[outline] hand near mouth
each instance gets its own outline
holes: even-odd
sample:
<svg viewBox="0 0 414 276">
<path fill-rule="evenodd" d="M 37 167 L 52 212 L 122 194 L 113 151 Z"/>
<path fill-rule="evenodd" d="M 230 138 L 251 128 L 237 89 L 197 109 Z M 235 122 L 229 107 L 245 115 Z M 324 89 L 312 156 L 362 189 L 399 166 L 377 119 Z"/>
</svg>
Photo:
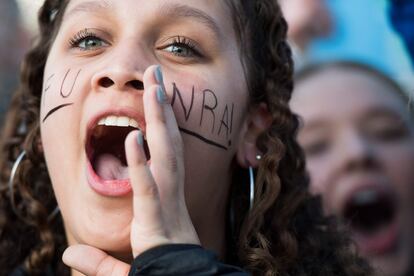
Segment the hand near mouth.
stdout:
<svg viewBox="0 0 414 276">
<path fill-rule="evenodd" d="M 148 249 L 161 245 L 175 243 L 200 244 L 197 234 L 192 223 L 186 206 L 184 194 L 184 174 L 183 149 L 181 137 L 174 114 L 166 93 L 161 71 L 159 66 L 150 66 L 144 74 L 144 83 L 145 91 L 143 97 L 146 126 L 146 136 L 152 159 L 148 163 L 143 147 L 143 135 L 141 131 L 130 132 L 125 140 L 126 154 L 131 185 L 133 192 L 133 204 L 134 216 L 131 222 L 131 240 L 132 254 L 134 258 Z M 131 266 L 114 258 L 103 251 L 87 245 L 73 245 L 66 250 L 63 257 L 64 263 L 86 275 L 128 275 Z"/>
</svg>

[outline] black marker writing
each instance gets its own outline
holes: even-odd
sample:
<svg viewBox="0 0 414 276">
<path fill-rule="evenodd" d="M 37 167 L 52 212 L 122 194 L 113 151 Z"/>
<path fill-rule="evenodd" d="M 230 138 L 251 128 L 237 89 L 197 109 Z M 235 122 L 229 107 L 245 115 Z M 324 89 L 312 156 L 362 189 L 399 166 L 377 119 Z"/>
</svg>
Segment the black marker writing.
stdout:
<svg viewBox="0 0 414 276">
<path fill-rule="evenodd" d="M 206 90 L 203 90 L 203 100 L 201 113 L 200 120 L 200 125 L 201 127 L 204 117 L 204 110 L 206 110 L 210 111 L 213 117 L 212 123 L 213 121 L 212 129 L 212 133 L 214 132 L 215 124 L 215 111 L 214 111 L 218 104 L 217 98 L 214 92 L 208 89 L 204 89 Z M 207 105 L 206 102 L 207 95 L 210 95 L 210 98 L 214 99 L 212 100 L 214 101 L 212 105 Z"/>
<path fill-rule="evenodd" d="M 184 113 L 185 119 L 187 122 L 189 118 L 193 107 L 194 99 L 194 95 L 195 91 L 194 90 L 194 86 L 192 87 L 191 102 L 191 103 L 187 112 L 187 110 L 180 92 L 175 83 L 173 83 L 173 95 L 171 103 L 172 107 L 174 105 L 176 98 L 177 95 Z"/>
<path fill-rule="evenodd" d="M 228 140 L 229 132 L 231 132 L 232 118 L 231 118 L 229 122 L 228 105 L 226 105 L 223 113 L 222 118 L 220 122 L 220 126 L 217 134 L 220 135 L 223 125 L 226 130 L 226 137 Z M 231 114 L 233 114 L 234 103 L 232 106 Z"/>
<path fill-rule="evenodd" d="M 228 139 L 231 137 L 233 125 L 233 118 L 235 106 L 235 103 L 221 105 L 214 91 L 205 88 L 201 93 L 196 93 L 195 86 L 192 87 L 191 94 L 191 100 L 186 102 L 183 93 L 188 94 L 190 93 L 185 93 L 177 87 L 176 83 L 172 83 L 173 94 L 172 96 L 171 105 L 182 109 L 186 123 L 193 117 L 194 109 L 200 110 L 200 117 L 199 126 L 203 128 L 209 128 L 211 123 L 211 131 L 212 137 L 207 138 L 207 137 L 200 134 L 194 130 L 190 130 L 181 126 L 180 129 L 182 132 L 197 138 L 206 143 L 226 150 L 229 149 L 222 143 L 214 140 L 220 139 L 221 141 L 223 136 L 228 140 L 224 143 L 230 148 L 232 141 Z M 200 109 L 194 107 L 194 102 L 197 103 L 202 101 L 195 101 L 195 97 L 203 96 L 202 103 L 199 107 Z M 224 107 L 222 113 L 218 114 L 221 107 Z M 219 128 L 215 129 L 218 122 Z M 209 118 L 204 118 L 208 115 Z"/>
<path fill-rule="evenodd" d="M 43 91 L 44 95 L 43 93 L 42 104 L 43 105 L 44 105 L 46 96 L 46 92 L 50 89 L 51 85 L 50 86 L 49 81 L 56 75 L 54 74 L 53 74 L 49 76 L 45 82 L 45 87 Z"/>
<path fill-rule="evenodd" d="M 195 132 L 185 129 L 181 127 L 179 127 L 179 130 L 182 132 L 192 136 L 199 139 L 204 142 L 210 145 L 217 147 L 221 149 L 228 150 L 228 148 L 223 145 L 220 144 L 204 137 L 201 135 Z"/>
<path fill-rule="evenodd" d="M 65 75 L 61 84 L 60 90 L 60 94 L 63 98 L 67 98 L 68 97 L 72 94 L 73 90 L 74 87 L 78 77 L 82 69 L 79 69 L 79 70 L 76 75 L 74 79 L 70 90 L 66 94 L 63 90 L 63 87 L 69 74 L 71 70 L 72 69 L 68 69 L 68 70 Z"/>
<path fill-rule="evenodd" d="M 50 110 L 46 115 L 42 121 L 43 124 L 47 118 L 55 112 L 61 109 L 62 108 L 73 105 L 73 103 L 65 103 L 67 104 L 62 104 Z"/>
<path fill-rule="evenodd" d="M 230 120 L 230 133 L 232 133 L 233 121 L 233 115 L 234 107 L 234 103 L 232 103 L 231 115 Z"/>
</svg>

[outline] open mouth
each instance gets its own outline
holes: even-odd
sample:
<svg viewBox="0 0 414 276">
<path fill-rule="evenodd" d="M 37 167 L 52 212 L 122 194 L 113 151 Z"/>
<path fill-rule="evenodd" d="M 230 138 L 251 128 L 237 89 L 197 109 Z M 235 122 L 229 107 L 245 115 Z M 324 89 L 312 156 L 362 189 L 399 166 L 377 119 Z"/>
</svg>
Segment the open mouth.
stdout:
<svg viewBox="0 0 414 276">
<path fill-rule="evenodd" d="M 397 237 L 397 217 L 398 209 L 396 197 L 390 191 L 382 189 L 370 188 L 355 192 L 346 202 L 341 214 L 347 223 L 357 240 L 358 245 L 360 246 L 363 252 L 378 254 L 389 250 L 395 245 Z"/>
<path fill-rule="evenodd" d="M 105 181 L 124 180 L 128 179 L 128 169 L 124 144 L 127 136 L 131 131 L 139 129 L 137 121 L 125 116 L 108 116 L 101 119 L 93 128 L 89 130 L 86 146 L 86 153 L 92 168 L 94 172 L 101 180 Z M 144 149 L 148 160 L 151 158 L 146 140 L 144 138 Z"/>
</svg>

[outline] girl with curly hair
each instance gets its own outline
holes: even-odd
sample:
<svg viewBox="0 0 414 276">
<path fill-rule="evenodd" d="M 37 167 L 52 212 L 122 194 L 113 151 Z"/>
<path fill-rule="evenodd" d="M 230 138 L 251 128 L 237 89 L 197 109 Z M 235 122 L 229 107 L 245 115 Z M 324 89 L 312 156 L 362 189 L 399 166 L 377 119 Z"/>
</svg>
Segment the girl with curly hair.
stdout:
<svg viewBox="0 0 414 276">
<path fill-rule="evenodd" d="M 285 41 L 287 26 L 275 0 L 238 1 L 134 0 L 46 0 L 40 12 L 40 36 L 27 56 L 23 67 L 21 87 L 13 101 L 3 133 L 1 163 L 0 263 L 1 273 L 71 275 L 136 275 L 246 274 L 240 269 L 256 275 L 369 275 L 370 269 L 351 250 L 347 239 L 322 214 L 319 201 L 308 195 L 303 153 L 294 138 L 299 122 L 287 105 L 291 95 L 293 67 L 290 50 Z"/>
</svg>

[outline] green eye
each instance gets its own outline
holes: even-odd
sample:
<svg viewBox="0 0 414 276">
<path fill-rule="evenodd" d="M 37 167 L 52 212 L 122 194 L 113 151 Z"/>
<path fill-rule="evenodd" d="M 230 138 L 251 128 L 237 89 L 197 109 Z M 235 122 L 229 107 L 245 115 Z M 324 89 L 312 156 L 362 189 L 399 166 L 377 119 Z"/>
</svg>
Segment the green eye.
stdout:
<svg viewBox="0 0 414 276">
<path fill-rule="evenodd" d="M 175 55 L 182 57 L 190 57 L 195 56 L 195 51 L 186 45 L 171 45 L 167 47 L 166 46 L 165 50 L 174 54 Z"/>
<path fill-rule="evenodd" d="M 99 38 L 94 36 L 87 36 L 89 37 L 82 38 L 78 41 L 73 44 L 73 47 L 78 48 L 81 50 L 93 50 L 108 46 L 108 44 Z"/>
<path fill-rule="evenodd" d="M 71 48 L 78 48 L 78 49 L 87 51 L 88 50 L 95 50 L 109 45 L 106 41 L 102 39 L 89 29 L 85 29 L 75 34 L 75 36 L 70 39 L 69 42 Z"/>
<path fill-rule="evenodd" d="M 89 50 L 92 49 L 106 46 L 106 43 L 105 43 L 101 40 L 99 38 L 93 37 L 88 37 L 86 38 L 85 38 L 78 43 L 78 47 L 85 50 Z"/>
<path fill-rule="evenodd" d="M 164 46 L 160 48 L 159 48 L 176 56 L 184 58 L 199 58 L 203 57 L 203 56 L 198 49 L 197 44 L 192 40 L 188 38 L 180 36 L 175 36 L 177 37 L 173 37 L 171 42 Z"/>
</svg>

